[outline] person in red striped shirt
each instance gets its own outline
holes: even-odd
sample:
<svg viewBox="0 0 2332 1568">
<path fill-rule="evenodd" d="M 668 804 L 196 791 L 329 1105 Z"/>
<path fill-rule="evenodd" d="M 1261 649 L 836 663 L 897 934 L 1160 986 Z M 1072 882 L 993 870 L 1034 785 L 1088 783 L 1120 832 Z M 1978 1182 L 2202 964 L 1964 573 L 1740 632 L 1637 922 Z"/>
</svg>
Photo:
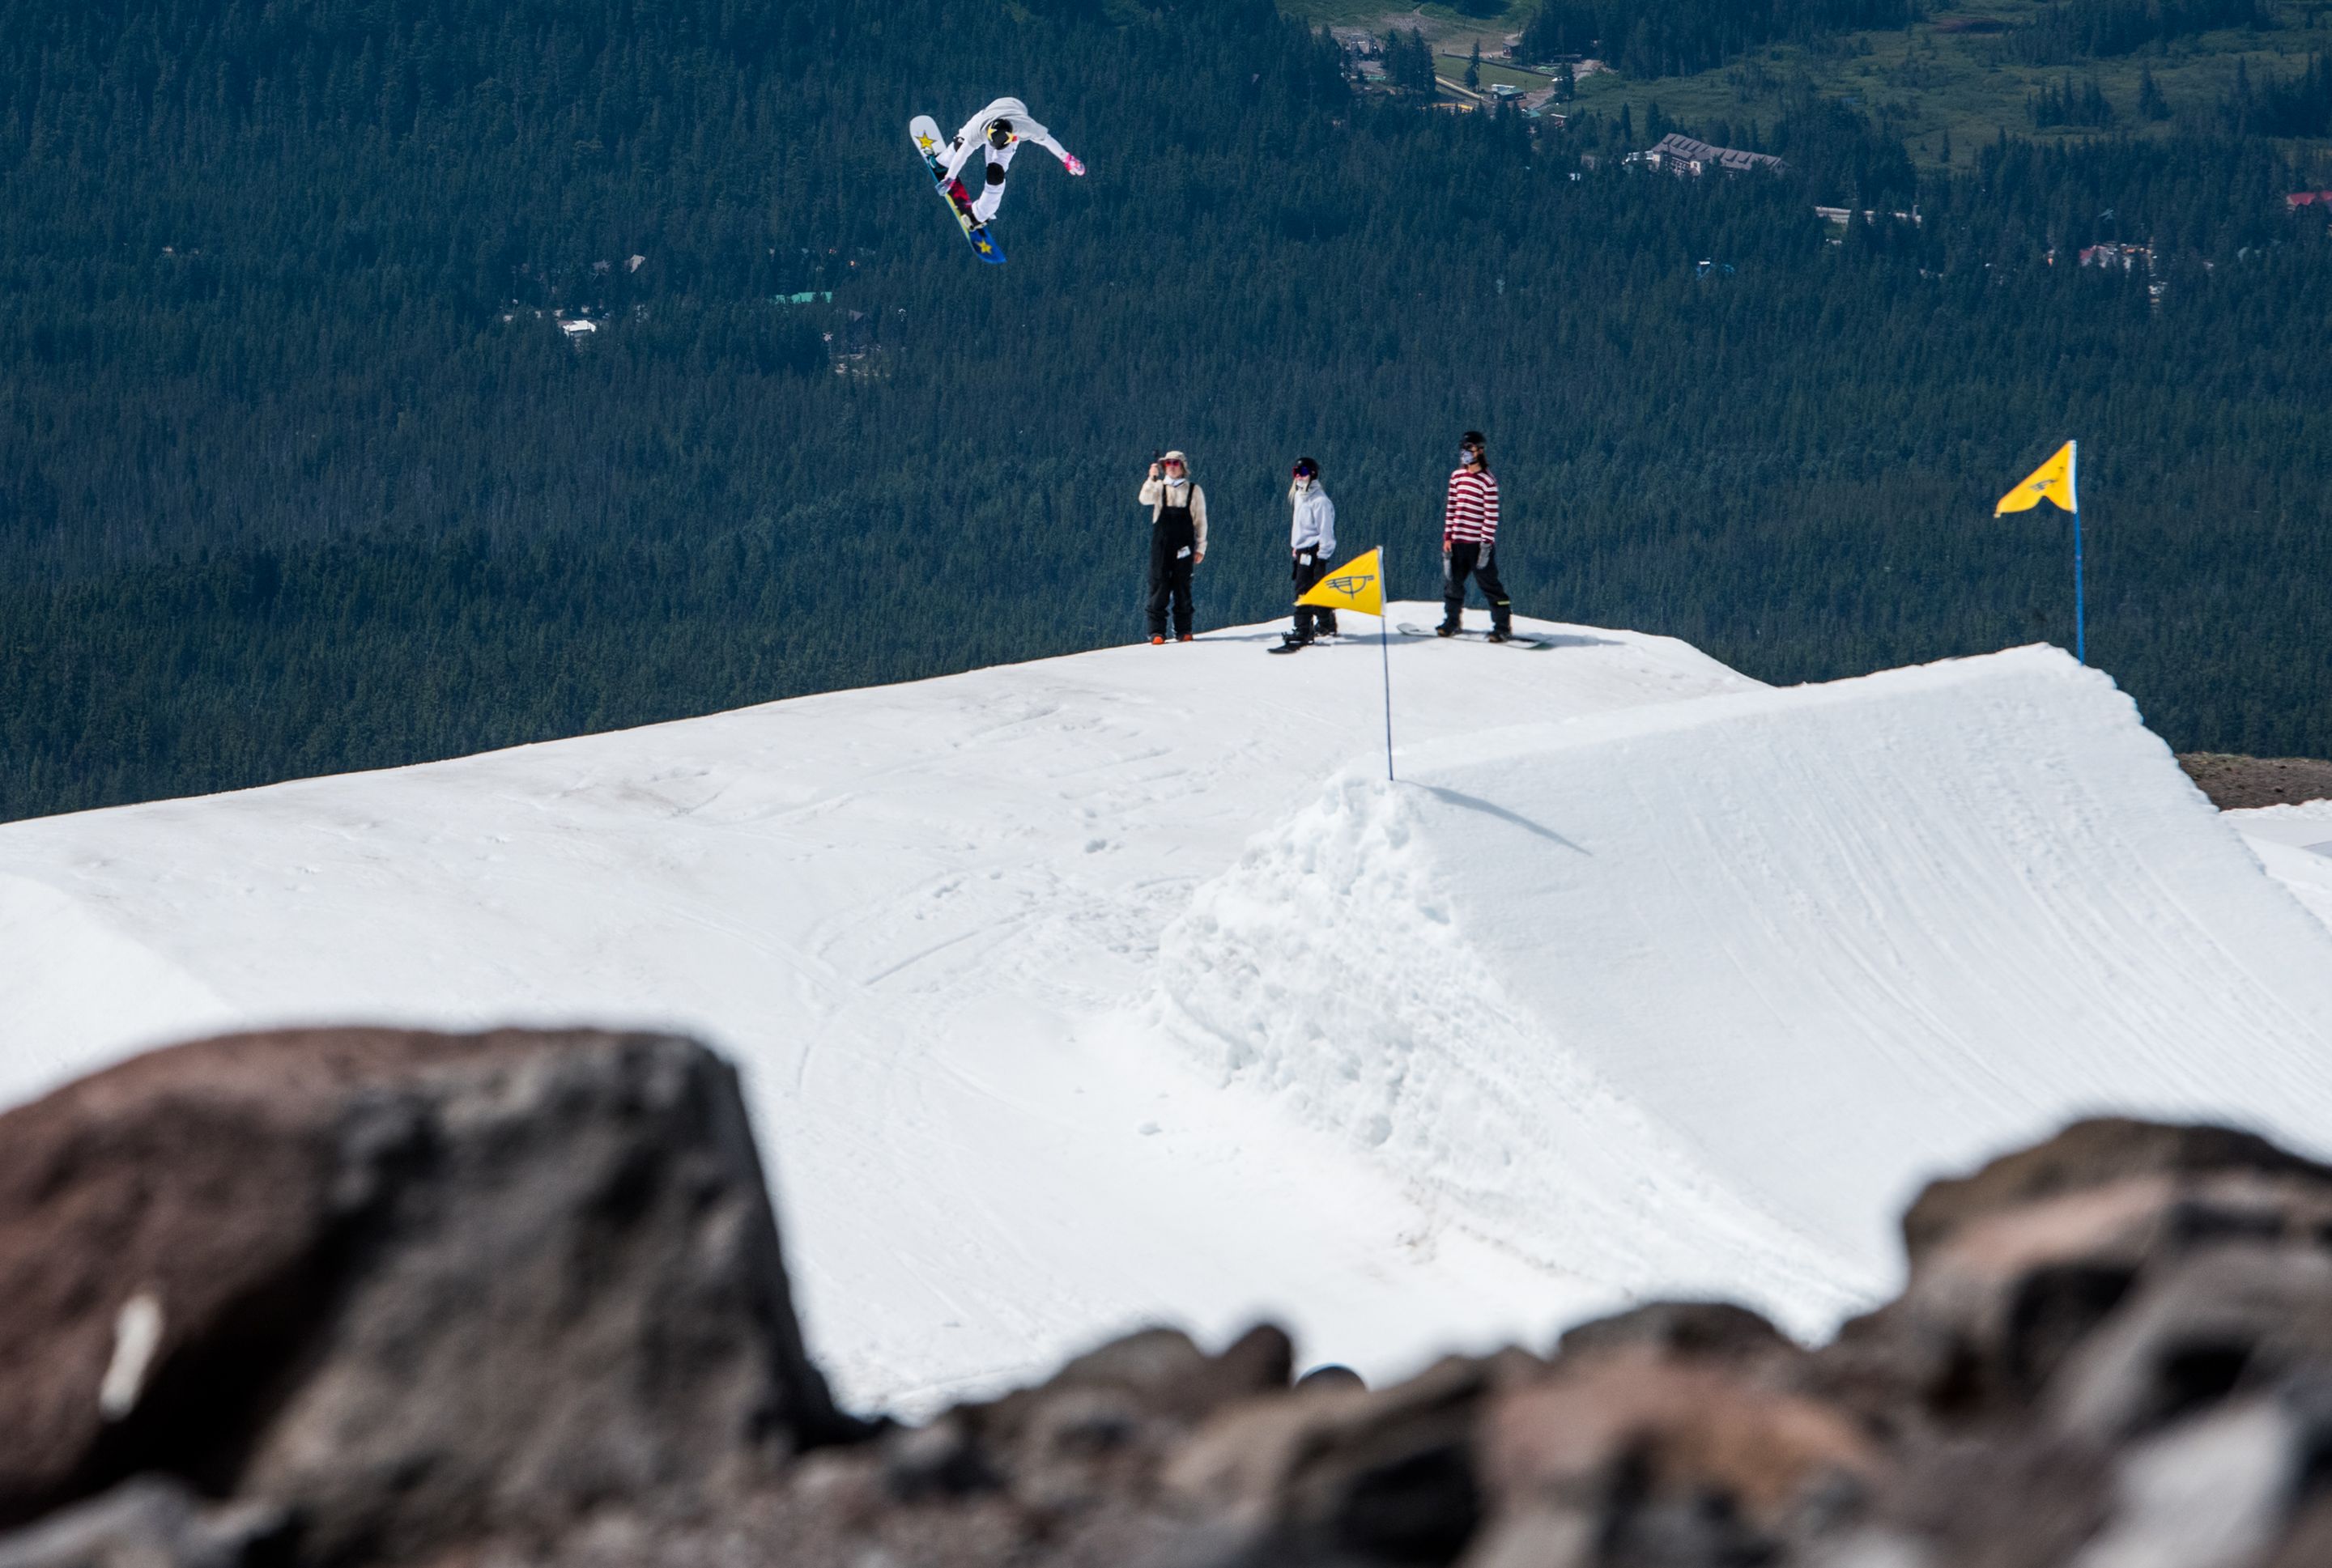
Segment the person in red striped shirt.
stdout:
<svg viewBox="0 0 2332 1568">
<path fill-rule="evenodd" d="M 1492 625 L 1487 640 L 1501 643 L 1512 637 L 1511 603 L 1494 565 L 1494 550 L 1499 518 L 1499 487 L 1486 461 L 1486 442 L 1479 431 L 1467 431 L 1461 441 L 1461 465 L 1451 473 L 1447 487 L 1442 548 L 1445 558 L 1444 619 L 1436 631 L 1443 637 L 1456 636 L 1461 629 L 1467 578 L 1475 578 L 1489 603 Z"/>
</svg>

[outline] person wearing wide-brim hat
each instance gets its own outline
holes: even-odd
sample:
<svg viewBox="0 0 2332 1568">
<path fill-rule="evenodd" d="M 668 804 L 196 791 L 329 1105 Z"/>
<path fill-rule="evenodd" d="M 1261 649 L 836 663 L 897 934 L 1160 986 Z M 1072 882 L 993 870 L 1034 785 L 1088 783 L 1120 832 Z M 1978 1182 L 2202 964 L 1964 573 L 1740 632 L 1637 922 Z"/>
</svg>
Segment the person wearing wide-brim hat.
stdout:
<svg viewBox="0 0 2332 1568">
<path fill-rule="evenodd" d="M 1204 490 L 1189 477 L 1187 460 L 1180 451 L 1170 451 L 1150 466 L 1149 474 L 1139 493 L 1139 501 L 1151 507 L 1152 514 L 1147 608 L 1149 640 L 1154 646 L 1165 642 L 1171 602 L 1174 634 L 1179 641 L 1193 641 L 1192 571 L 1204 559 L 1209 537 Z"/>
</svg>

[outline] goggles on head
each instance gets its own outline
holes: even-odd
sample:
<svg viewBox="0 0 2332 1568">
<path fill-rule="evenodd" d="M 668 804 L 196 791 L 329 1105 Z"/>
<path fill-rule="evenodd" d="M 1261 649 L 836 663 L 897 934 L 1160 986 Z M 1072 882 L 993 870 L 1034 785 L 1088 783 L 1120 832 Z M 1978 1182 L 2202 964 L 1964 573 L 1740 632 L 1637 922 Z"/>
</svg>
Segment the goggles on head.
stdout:
<svg viewBox="0 0 2332 1568">
<path fill-rule="evenodd" d="M 1293 476 L 1300 478 L 1316 477 L 1318 470 L 1315 464 L 1308 461 L 1302 461 L 1295 464 L 1292 470 Z"/>
</svg>

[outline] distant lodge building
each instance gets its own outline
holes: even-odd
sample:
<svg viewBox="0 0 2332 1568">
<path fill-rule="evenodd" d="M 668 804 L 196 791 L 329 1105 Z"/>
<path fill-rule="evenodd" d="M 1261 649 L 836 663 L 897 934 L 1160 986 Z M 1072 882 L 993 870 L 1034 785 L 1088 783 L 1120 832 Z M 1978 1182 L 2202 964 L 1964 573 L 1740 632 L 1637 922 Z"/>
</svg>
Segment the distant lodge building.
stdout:
<svg viewBox="0 0 2332 1568">
<path fill-rule="evenodd" d="M 1780 172 L 1786 166 L 1779 157 L 1715 146 L 1673 132 L 1649 149 L 1627 155 L 1625 163 L 1640 164 L 1681 176 L 1698 177 L 1712 172 L 1736 175 L 1758 169 Z"/>
<path fill-rule="evenodd" d="M 2319 213 L 2332 214 L 2332 190 L 2319 191 L 2305 191 L 2288 194 L 2285 198 L 2288 213 L 2297 214 L 2312 207 Z"/>
<path fill-rule="evenodd" d="M 2107 242 L 2083 248 L 2078 253 L 2080 267 L 2119 267 L 2126 271 L 2133 271 L 2142 263 L 2150 273 L 2154 270 L 2155 255 L 2151 247 L 2131 243 Z"/>
</svg>

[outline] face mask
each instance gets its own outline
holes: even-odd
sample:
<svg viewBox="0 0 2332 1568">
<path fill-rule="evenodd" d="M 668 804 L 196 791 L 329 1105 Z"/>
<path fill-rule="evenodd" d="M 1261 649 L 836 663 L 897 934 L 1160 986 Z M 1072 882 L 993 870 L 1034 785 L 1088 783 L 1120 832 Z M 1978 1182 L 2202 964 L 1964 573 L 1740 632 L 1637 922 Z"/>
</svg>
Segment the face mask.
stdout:
<svg viewBox="0 0 2332 1568">
<path fill-rule="evenodd" d="M 1461 466 L 1474 464 L 1483 461 L 1481 452 L 1471 449 L 1461 449 L 1460 460 Z"/>
</svg>

